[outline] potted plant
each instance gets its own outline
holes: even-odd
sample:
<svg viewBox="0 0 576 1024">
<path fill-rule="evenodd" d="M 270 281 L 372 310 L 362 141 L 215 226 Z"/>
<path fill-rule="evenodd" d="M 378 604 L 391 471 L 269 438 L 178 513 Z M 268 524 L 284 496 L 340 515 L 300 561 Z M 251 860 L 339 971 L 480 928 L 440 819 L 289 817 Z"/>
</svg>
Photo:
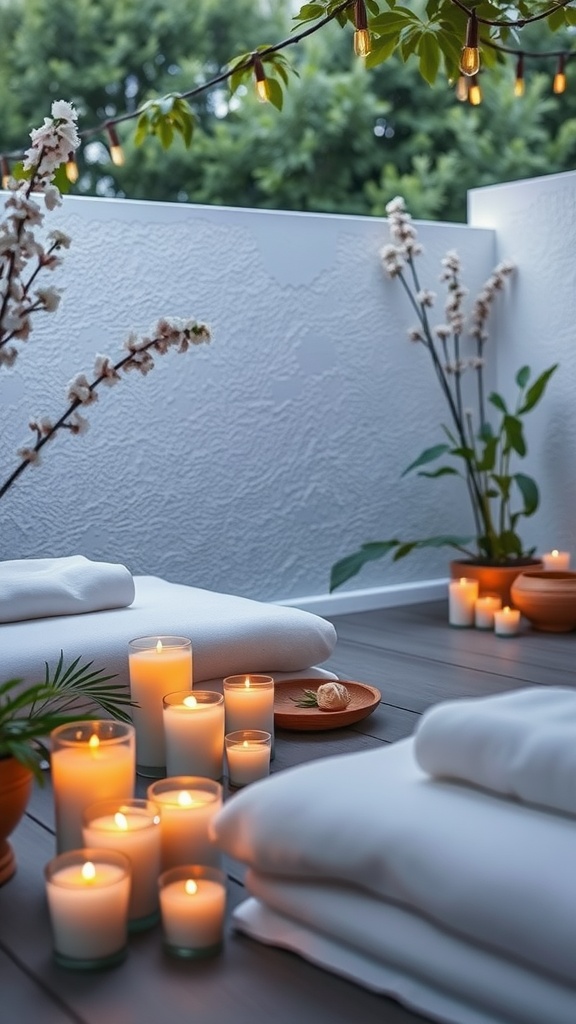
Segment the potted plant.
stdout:
<svg viewBox="0 0 576 1024">
<path fill-rule="evenodd" d="M 42 762 L 49 759 L 48 734 L 59 725 L 95 718 L 98 713 L 124 721 L 132 721 L 126 709 L 132 705 L 128 689 L 122 684 L 110 682 L 116 677 L 92 670 L 92 661 L 81 666 L 79 657 L 65 669 L 62 652 L 57 665 L 52 674 L 46 664 L 44 682 L 23 686 L 21 679 L 12 679 L 0 685 L 0 885 L 8 880 L 15 871 L 15 860 L 8 838 L 25 811 L 31 791 L 34 778 L 43 784 Z"/>
<path fill-rule="evenodd" d="M 515 468 L 515 462 L 527 455 L 523 419 L 540 401 L 558 364 L 553 365 L 533 379 L 530 367 L 520 367 L 514 380 L 518 391 L 513 406 L 498 391 L 486 395 L 484 381 L 486 326 L 494 300 L 515 267 L 506 261 L 498 265 L 475 299 L 471 314 L 469 331 L 474 347 L 473 355 L 465 355 L 463 341 L 466 329 L 463 303 L 468 291 L 461 285 L 459 254 L 450 250 L 443 259 L 440 279 L 446 287 L 445 322 L 433 327 L 429 313 L 437 296 L 431 291 L 421 287 L 416 262 L 422 251 L 414 225 L 401 196 L 387 205 L 391 241 L 380 254 L 386 275 L 401 282 L 418 322 L 408 333 L 411 340 L 424 346 L 447 406 L 448 418 L 442 425 L 444 440 L 424 450 L 405 470 L 431 479 L 458 476 L 465 487 L 473 515 L 475 536 L 442 535 L 413 540 L 392 539 L 367 543 L 332 565 L 330 587 L 332 591 L 359 572 L 366 563 L 391 554 L 395 562 L 416 549 L 448 546 L 461 557 L 451 565 L 451 575 L 480 577 L 480 590 L 498 592 L 508 601 L 510 584 L 526 565 L 538 564 L 534 548 L 525 548 L 518 529 L 521 519 L 535 514 L 539 504 L 539 492 L 535 480 Z M 475 411 L 465 405 L 462 378 L 467 371 L 475 376 Z"/>
</svg>

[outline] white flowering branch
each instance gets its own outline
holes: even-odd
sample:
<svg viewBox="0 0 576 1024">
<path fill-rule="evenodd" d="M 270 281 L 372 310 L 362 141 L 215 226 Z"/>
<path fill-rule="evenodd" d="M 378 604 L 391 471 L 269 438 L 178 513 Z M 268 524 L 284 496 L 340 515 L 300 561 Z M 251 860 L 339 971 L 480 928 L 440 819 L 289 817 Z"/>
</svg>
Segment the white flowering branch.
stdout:
<svg viewBox="0 0 576 1024">
<path fill-rule="evenodd" d="M 61 263 L 59 249 L 70 247 L 70 239 L 62 231 L 51 231 L 46 246 L 35 237 L 33 228 L 43 225 L 44 213 L 33 193 L 42 193 L 47 210 L 52 210 L 61 203 L 60 192 L 53 183 L 55 171 L 80 144 L 76 127 L 77 113 L 65 100 L 52 103 L 52 117 L 45 119 L 42 127 L 31 132 L 32 145 L 25 154 L 24 171 L 30 177 L 24 181 L 10 180 L 10 195 L 5 204 L 8 215 L 0 225 L 0 366 L 12 366 L 19 352 L 12 341 L 26 341 L 32 329 L 31 314 L 41 310 L 52 312 L 58 308 L 61 296 L 57 288 L 37 287 L 37 279 L 42 270 L 54 271 Z M 20 462 L 0 487 L 0 499 L 29 465 L 39 464 L 41 450 L 59 431 L 67 430 L 74 434 L 85 433 L 89 424 L 78 409 L 96 402 L 100 385 L 112 386 L 122 379 L 120 374 L 136 369 L 145 376 L 154 366 L 153 354 L 162 355 L 172 348 L 182 353 L 199 344 L 211 341 L 209 327 L 193 319 L 162 318 L 152 328 L 147 337 L 130 334 L 124 345 L 126 354 L 115 363 L 108 356 L 97 355 L 91 380 L 84 374 L 78 374 L 67 386 L 68 405 L 56 421 L 44 416 L 34 418 L 28 423 L 34 440 L 16 451 Z"/>
</svg>

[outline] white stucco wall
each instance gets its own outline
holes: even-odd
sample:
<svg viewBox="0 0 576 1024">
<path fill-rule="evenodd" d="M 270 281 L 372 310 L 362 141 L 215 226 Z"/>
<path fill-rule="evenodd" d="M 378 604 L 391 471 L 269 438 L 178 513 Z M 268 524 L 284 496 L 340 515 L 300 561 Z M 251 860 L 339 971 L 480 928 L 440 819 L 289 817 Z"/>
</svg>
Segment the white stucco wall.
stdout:
<svg viewBox="0 0 576 1024">
<path fill-rule="evenodd" d="M 60 226 L 74 237 L 64 268 L 50 281 L 66 288 L 59 312 L 36 320 L 36 329 L 13 369 L 0 373 L 1 468 L 14 466 L 14 450 L 26 440 L 29 414 L 57 414 L 63 405 L 65 384 L 78 370 L 90 370 L 96 351 L 115 356 L 129 329 L 145 330 L 160 314 L 195 315 L 213 325 L 213 344 L 182 355 L 168 353 L 146 379 L 132 373 L 114 390 L 102 389 L 99 403 L 87 411 L 92 426 L 86 437 L 60 437 L 45 453 L 42 466 L 28 470 L 2 500 L 1 558 L 82 553 L 92 558 L 124 561 L 134 573 L 158 573 L 168 579 L 263 599 L 291 599 L 326 593 L 331 563 L 364 541 L 469 529 L 468 513 L 460 489 L 416 478 L 399 479 L 403 469 L 424 447 L 442 439 L 438 426 L 445 411 L 423 349 L 406 341 L 406 328 L 414 321 L 399 285 L 383 277 L 377 252 L 388 239 L 386 223 L 378 219 L 239 210 L 66 197 L 63 208 L 48 216 L 47 227 Z M 567 234 L 542 242 L 545 213 L 540 211 L 540 233 L 527 231 L 520 255 L 522 275 L 502 304 L 503 339 L 517 350 L 529 334 L 530 362 L 547 364 L 570 339 L 570 325 L 556 306 L 575 301 Z M 473 196 L 474 227 L 425 223 L 420 229 L 426 252 L 421 284 L 438 289 L 439 258 L 451 247 L 461 252 L 466 283 L 475 292 L 497 258 L 496 219 L 484 220 L 490 189 Z M 389 586 L 446 576 L 446 550 L 371 565 L 345 589 Z M 547 439 L 558 433 L 570 411 L 564 382 L 541 425 Z M 569 543 L 570 509 L 547 513 L 558 517 L 558 529 L 544 529 L 544 542 Z M 548 289 L 535 289 L 544 246 L 555 251 L 558 276 L 550 272 Z M 569 454 L 559 456 L 558 473 L 568 473 Z M 551 290 L 555 297 L 554 317 L 547 307 Z M 552 493 L 550 506 L 560 503 L 561 493 Z M 516 317 L 522 295 L 522 322 Z"/>
</svg>

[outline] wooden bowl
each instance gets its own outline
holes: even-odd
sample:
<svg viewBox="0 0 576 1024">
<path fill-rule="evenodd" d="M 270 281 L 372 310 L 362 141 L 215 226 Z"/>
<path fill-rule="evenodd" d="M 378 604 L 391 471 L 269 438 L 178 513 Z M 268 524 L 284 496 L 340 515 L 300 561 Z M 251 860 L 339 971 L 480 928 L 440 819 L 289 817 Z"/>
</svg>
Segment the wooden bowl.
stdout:
<svg viewBox="0 0 576 1024">
<path fill-rule="evenodd" d="M 513 604 L 531 623 L 534 628 L 541 631 L 558 632 L 568 632 L 576 629 L 576 572 L 548 571 L 533 571 L 521 573 L 511 585 L 511 599 Z"/>
</svg>

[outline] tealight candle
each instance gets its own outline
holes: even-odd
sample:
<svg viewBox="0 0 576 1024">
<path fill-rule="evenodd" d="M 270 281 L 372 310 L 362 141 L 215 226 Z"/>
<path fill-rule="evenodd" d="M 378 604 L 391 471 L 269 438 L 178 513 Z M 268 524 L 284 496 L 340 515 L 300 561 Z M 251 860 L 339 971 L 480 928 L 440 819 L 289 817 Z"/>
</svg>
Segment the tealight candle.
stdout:
<svg viewBox="0 0 576 1024">
<path fill-rule="evenodd" d="M 494 631 L 496 635 L 503 636 L 516 636 L 519 630 L 520 620 L 520 611 L 506 606 L 500 611 L 494 611 Z"/>
<path fill-rule="evenodd" d="M 475 626 L 479 629 L 487 629 L 492 630 L 494 627 L 494 613 L 502 608 L 502 603 L 500 598 L 492 595 L 487 595 L 477 599 L 475 603 Z"/>
<path fill-rule="evenodd" d="M 60 966 L 78 969 L 98 969 L 120 963 L 126 955 L 128 910 L 130 887 L 130 862 L 124 854 L 104 849 L 83 848 L 59 855 L 51 860 L 45 868 L 46 890 L 54 944 L 55 959 Z"/>
<path fill-rule="evenodd" d="M 473 626 L 475 618 L 475 604 L 478 597 L 478 581 L 462 577 L 457 580 L 450 580 L 449 585 L 449 625 L 463 627 Z"/>
<path fill-rule="evenodd" d="M 229 780 L 230 784 L 237 787 L 243 786 L 269 775 L 271 744 L 271 738 L 270 733 L 259 730 L 240 730 L 226 735 L 225 741 Z"/>
<path fill-rule="evenodd" d="M 128 914 L 130 931 L 136 931 L 149 927 L 158 920 L 158 889 L 157 882 L 161 869 L 161 849 L 160 812 L 158 805 L 143 798 L 124 801 L 104 801 L 91 805 L 84 814 L 83 839 L 85 846 L 116 850 L 123 853 L 128 857 L 131 867 L 131 888 Z"/>
<path fill-rule="evenodd" d="M 224 699 L 222 694 L 212 691 L 196 691 L 182 691 L 164 696 L 164 727 L 166 750 L 166 770 L 168 776 L 183 775 L 201 776 L 217 780 L 222 777 L 224 738 Z"/>
<path fill-rule="evenodd" d="M 551 552 L 541 555 L 542 564 L 545 571 L 568 571 L 570 567 L 571 556 L 569 552 L 553 549 Z"/>
<path fill-rule="evenodd" d="M 186 776 L 176 776 L 157 781 L 148 787 L 148 798 L 159 805 L 161 820 L 161 863 L 163 871 L 183 864 L 198 863 L 220 867 L 221 854 L 210 834 L 210 824 L 222 806 L 222 786 L 218 782 L 205 778 Z"/>
<path fill-rule="evenodd" d="M 149 777 L 163 777 L 166 764 L 163 719 L 163 697 L 171 692 L 193 689 L 193 666 L 191 640 L 181 637 L 158 636 L 137 638 L 129 642 L 129 665 L 131 697 L 139 706 L 133 709 L 133 720 L 136 731 L 136 751 L 137 773 Z"/>
<path fill-rule="evenodd" d="M 218 953 L 222 947 L 226 894 L 224 873 L 217 869 L 198 865 L 185 865 L 169 870 L 161 875 L 159 881 L 160 901 L 165 950 L 171 955 L 186 958 L 206 957 Z"/>
<path fill-rule="evenodd" d="M 226 734 L 244 729 L 261 730 L 274 735 L 274 680 L 270 675 L 235 675 L 224 678 L 225 724 Z"/>
<path fill-rule="evenodd" d="M 135 751 L 134 728 L 131 724 L 107 720 L 74 723 L 57 727 L 51 734 L 51 769 L 55 804 L 57 847 L 59 853 L 82 846 L 83 813 L 90 804 L 105 799 L 129 799 L 134 795 L 135 773 Z"/>
</svg>

